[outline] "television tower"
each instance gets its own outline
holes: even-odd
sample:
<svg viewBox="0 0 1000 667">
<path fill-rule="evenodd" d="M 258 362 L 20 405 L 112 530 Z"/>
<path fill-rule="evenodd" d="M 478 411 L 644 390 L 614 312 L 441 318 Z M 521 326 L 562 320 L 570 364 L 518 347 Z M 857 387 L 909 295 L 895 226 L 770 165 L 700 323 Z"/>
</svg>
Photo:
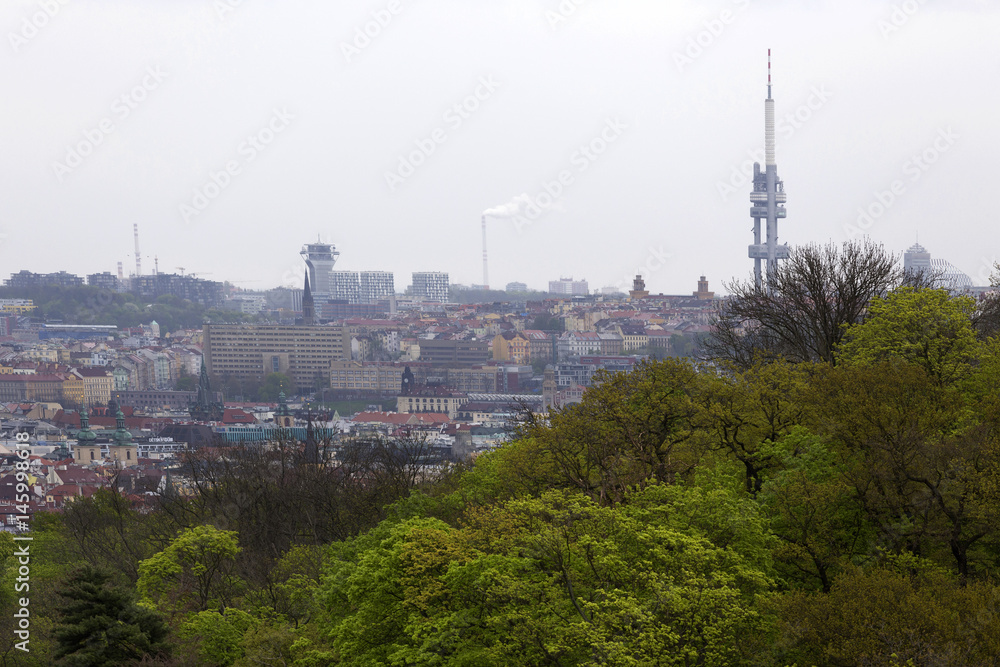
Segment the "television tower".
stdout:
<svg viewBox="0 0 1000 667">
<path fill-rule="evenodd" d="M 759 163 L 754 163 L 753 189 L 750 198 L 752 204 L 751 215 L 754 221 L 754 244 L 749 246 L 749 257 L 753 259 L 755 264 L 754 273 L 756 287 L 761 288 L 763 284 L 762 267 L 762 260 L 766 260 L 767 277 L 770 282 L 776 271 L 779 259 L 787 259 L 789 255 L 788 245 L 778 245 L 777 219 L 786 218 L 786 209 L 781 205 L 788 201 L 782 181 L 778 179 L 775 157 L 775 128 L 774 101 L 772 97 L 771 52 L 769 48 L 768 53 L 768 95 L 765 101 L 765 171 L 761 172 Z M 761 243 L 761 220 L 766 221 L 766 241 Z"/>
</svg>

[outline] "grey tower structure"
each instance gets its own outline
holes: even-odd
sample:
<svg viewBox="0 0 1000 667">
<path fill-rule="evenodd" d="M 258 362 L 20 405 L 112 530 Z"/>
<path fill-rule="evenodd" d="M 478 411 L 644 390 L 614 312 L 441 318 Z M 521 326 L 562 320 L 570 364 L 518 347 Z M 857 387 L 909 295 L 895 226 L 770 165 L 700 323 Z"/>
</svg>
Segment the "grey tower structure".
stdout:
<svg viewBox="0 0 1000 667">
<path fill-rule="evenodd" d="M 306 244 L 300 252 L 308 268 L 309 280 L 314 298 L 318 301 L 326 301 L 330 294 L 331 290 L 330 274 L 338 258 L 339 254 L 334 245 L 322 243 L 319 240 L 315 243 Z"/>
<path fill-rule="evenodd" d="M 903 254 L 904 271 L 913 274 L 923 273 L 929 276 L 932 274 L 932 262 L 930 253 L 922 246 L 917 242 Z"/>
<path fill-rule="evenodd" d="M 751 216 L 754 221 L 754 244 L 749 246 L 749 257 L 754 259 L 755 283 L 759 289 L 763 284 L 762 269 L 762 260 L 767 262 L 767 278 L 771 279 L 777 268 L 778 259 L 787 259 L 790 250 L 787 245 L 778 245 L 777 221 L 786 217 L 785 203 L 787 198 L 782 181 L 778 179 L 775 157 L 775 127 L 774 104 L 772 93 L 770 48 L 768 54 L 768 95 L 765 101 L 765 171 L 761 172 L 759 163 L 754 163 L 753 190 L 750 197 L 752 205 Z M 762 243 L 762 219 L 766 225 L 766 240 Z"/>
</svg>

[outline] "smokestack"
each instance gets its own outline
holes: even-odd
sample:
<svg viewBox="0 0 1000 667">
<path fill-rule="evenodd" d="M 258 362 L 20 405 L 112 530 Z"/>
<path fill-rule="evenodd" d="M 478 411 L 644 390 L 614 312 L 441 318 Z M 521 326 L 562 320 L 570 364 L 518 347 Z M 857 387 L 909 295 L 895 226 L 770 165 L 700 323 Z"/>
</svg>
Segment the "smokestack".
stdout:
<svg viewBox="0 0 1000 667">
<path fill-rule="evenodd" d="M 136 275 L 138 276 L 142 275 L 141 268 L 141 259 L 139 242 L 139 238 L 138 225 L 134 224 L 135 253 L 136 267 Z"/>
<path fill-rule="evenodd" d="M 488 267 L 487 244 L 486 215 L 482 215 L 482 235 L 483 257 L 483 284 L 485 290 L 489 290 Z"/>
</svg>

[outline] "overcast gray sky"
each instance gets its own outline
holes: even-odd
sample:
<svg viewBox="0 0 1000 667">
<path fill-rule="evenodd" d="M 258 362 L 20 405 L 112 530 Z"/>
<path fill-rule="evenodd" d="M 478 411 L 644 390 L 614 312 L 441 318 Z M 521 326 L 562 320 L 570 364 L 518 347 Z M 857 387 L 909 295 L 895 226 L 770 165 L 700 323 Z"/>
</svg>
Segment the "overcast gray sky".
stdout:
<svg viewBox="0 0 1000 667">
<path fill-rule="evenodd" d="M 788 194 L 788 218 L 780 224 L 780 242 L 839 242 L 864 232 L 899 253 L 918 239 L 934 256 L 949 259 L 981 285 L 1000 251 L 995 198 L 1000 118 L 1000 3 L 983 0 L 830 1 L 730 0 L 394 0 L 331 2 L 291 0 L 5 0 L 0 4 L 2 108 L 0 275 L 16 271 L 114 272 L 118 261 L 134 272 L 133 222 L 140 226 L 143 272 L 184 269 L 253 289 L 301 280 L 300 247 L 318 236 L 341 251 L 338 269 L 394 271 L 401 291 L 415 270 L 448 271 L 453 282 L 482 282 L 480 215 L 486 209 L 533 202 L 520 219 L 489 219 L 490 284 L 522 281 L 536 289 L 561 276 L 624 287 L 641 268 L 652 292 L 692 292 L 701 273 L 721 292 L 721 282 L 751 275 L 746 246 L 752 241 L 746 173 L 762 143 L 767 49 L 772 48 L 778 132 L 777 163 Z"/>
</svg>

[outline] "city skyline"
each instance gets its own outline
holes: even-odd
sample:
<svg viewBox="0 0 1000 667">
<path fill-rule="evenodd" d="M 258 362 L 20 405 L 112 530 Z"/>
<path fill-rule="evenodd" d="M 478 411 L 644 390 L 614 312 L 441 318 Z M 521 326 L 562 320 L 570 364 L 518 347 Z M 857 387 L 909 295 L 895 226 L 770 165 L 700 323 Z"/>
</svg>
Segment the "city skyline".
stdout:
<svg viewBox="0 0 1000 667">
<path fill-rule="evenodd" d="M 685 293 L 698 275 L 707 275 L 719 294 L 728 280 L 752 278 L 746 259 L 752 162 L 762 162 L 761 116 L 767 49 L 772 49 L 781 176 L 795 196 L 781 243 L 842 242 L 866 233 L 899 256 L 916 241 L 985 285 L 995 258 L 998 234 L 989 226 L 992 147 L 1000 143 L 996 92 L 986 84 L 999 67 L 989 42 L 1000 23 L 1000 9 L 984 2 L 791 4 L 626 2 L 611 4 L 522 0 L 484 8 L 437 0 L 414 5 L 380 2 L 337 8 L 290 2 L 277 7 L 228 0 L 205 6 L 160 3 L 139 9 L 123 3 L 60 3 L 40 20 L 41 4 L 17 0 L 0 8 L 0 27 L 7 27 L 9 66 L 0 74 L 13 99 L 5 109 L 3 174 L 10 194 L 0 204 L 0 259 L 10 271 L 97 273 L 135 266 L 132 225 L 140 225 L 143 271 L 150 274 L 155 256 L 164 274 L 180 267 L 252 289 L 294 284 L 304 269 L 297 250 L 316 236 L 342 250 L 338 271 L 448 272 L 455 284 L 481 283 L 481 215 L 520 201 L 522 215 L 488 219 L 491 284 L 496 287 L 515 281 L 539 288 L 560 275 L 587 277 L 593 292 L 609 285 L 626 289 L 640 270 L 650 292 Z"/>
</svg>

